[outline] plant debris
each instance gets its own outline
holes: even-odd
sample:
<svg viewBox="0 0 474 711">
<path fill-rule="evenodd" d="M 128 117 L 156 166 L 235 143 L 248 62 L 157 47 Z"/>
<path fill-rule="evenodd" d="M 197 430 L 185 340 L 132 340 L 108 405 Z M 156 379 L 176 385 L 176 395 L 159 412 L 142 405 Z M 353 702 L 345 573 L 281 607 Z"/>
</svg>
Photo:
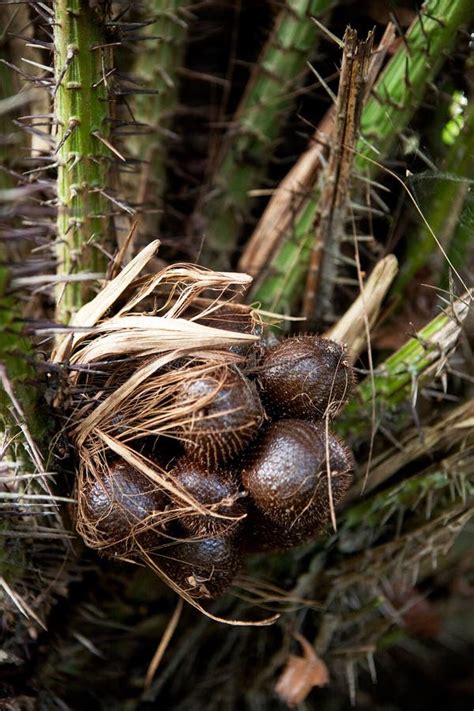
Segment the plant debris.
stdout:
<svg viewBox="0 0 474 711">
<path fill-rule="evenodd" d="M 306 699 L 312 688 L 324 686 L 329 683 L 329 675 L 328 670 L 324 662 L 319 658 L 311 644 L 301 634 L 295 634 L 295 638 L 299 641 L 303 651 L 303 656 L 290 655 L 286 666 L 278 680 L 275 690 L 280 699 L 286 703 L 289 707 L 294 707 L 301 703 Z"/>
</svg>

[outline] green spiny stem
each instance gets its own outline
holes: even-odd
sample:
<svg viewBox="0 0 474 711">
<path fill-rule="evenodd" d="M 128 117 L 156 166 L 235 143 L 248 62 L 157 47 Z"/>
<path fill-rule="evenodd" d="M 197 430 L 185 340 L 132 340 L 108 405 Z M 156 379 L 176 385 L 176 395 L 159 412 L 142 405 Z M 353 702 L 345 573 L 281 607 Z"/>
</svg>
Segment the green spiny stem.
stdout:
<svg viewBox="0 0 474 711">
<path fill-rule="evenodd" d="M 459 273 L 464 274 L 467 266 L 471 263 L 474 252 L 474 193 L 471 185 L 466 194 L 463 208 L 448 252 L 448 256 L 454 269 Z M 449 288 L 449 266 L 446 265 L 441 281 L 441 288 Z"/>
<path fill-rule="evenodd" d="M 339 539 L 345 539 L 345 546 L 357 547 L 361 544 L 360 534 L 351 543 L 351 536 L 356 529 L 359 533 L 365 528 L 372 542 L 385 530 L 390 521 L 399 529 L 402 523 L 402 514 L 409 511 L 415 513 L 417 519 L 426 520 L 438 514 L 442 508 L 451 504 L 455 498 L 469 499 L 474 493 L 474 485 L 472 478 L 474 471 L 474 447 L 462 447 L 458 451 L 420 473 L 413 476 L 367 499 L 351 506 L 344 515 L 342 526 L 338 534 Z M 368 545 L 367 540 L 361 546 Z"/>
<path fill-rule="evenodd" d="M 312 230 L 317 208 L 317 199 L 312 199 L 305 204 L 292 228 L 291 237 L 283 240 L 281 245 L 271 261 L 263 279 L 255 281 L 255 286 L 250 295 L 251 300 L 262 309 L 286 315 L 293 315 L 299 312 L 298 306 L 305 280 L 311 253 Z"/>
<path fill-rule="evenodd" d="M 361 554 L 346 557 L 340 565 L 327 569 L 323 577 L 330 581 L 334 579 L 338 581 L 332 591 L 334 598 L 345 593 L 351 587 L 359 584 L 363 586 L 388 577 L 398 568 L 397 579 L 402 582 L 401 565 L 413 574 L 414 564 L 426 563 L 432 568 L 435 550 L 438 556 L 446 552 L 464 526 L 472 516 L 473 512 L 463 501 L 458 499 L 443 508 L 439 513 L 428 520 L 419 520 L 419 525 L 405 531 L 404 534 L 378 546 L 365 548 Z M 371 580 L 366 576 L 369 569 Z M 320 584 L 324 585 L 323 579 Z"/>
<path fill-rule="evenodd" d="M 360 442 L 363 437 L 367 437 L 371 427 L 391 422 L 390 427 L 393 431 L 393 416 L 397 412 L 396 420 L 398 431 L 406 425 L 406 418 L 401 416 L 400 407 L 413 401 L 414 394 L 425 382 L 441 372 L 447 357 L 456 346 L 462 329 L 462 323 L 468 314 L 473 294 L 471 293 L 457 300 L 446 311 L 435 318 L 414 337 L 378 366 L 372 377 L 368 376 L 358 385 L 353 398 L 347 405 L 337 423 L 337 431 L 343 436 L 350 438 L 352 443 Z M 375 403 L 375 422 L 372 422 L 372 409 Z"/>
<path fill-rule="evenodd" d="M 474 444 L 472 438 L 466 438 L 467 426 L 455 444 L 447 437 L 443 451 L 449 452 L 435 463 L 410 477 L 362 500 L 360 498 L 360 486 L 357 494 L 357 498 L 341 513 L 337 532 L 331 538 L 321 537 L 316 543 L 313 553 L 314 558 L 322 556 L 326 559 L 327 553 L 339 552 L 326 569 L 328 577 L 332 577 L 331 569 L 338 566 L 342 559 L 350 566 L 350 559 L 363 551 L 376 548 L 377 541 L 382 538 L 386 541 L 389 535 L 392 540 L 402 533 L 406 533 L 449 510 L 453 504 L 461 504 L 465 511 L 472 507 L 474 463 Z M 305 595 L 310 591 L 304 587 L 307 583 L 303 579 L 303 587 L 298 589 L 298 594 Z M 316 563 L 316 572 L 322 567 Z"/>
<path fill-rule="evenodd" d="M 55 70 L 56 87 L 54 113 L 58 125 L 56 150 L 58 163 L 57 189 L 58 193 L 57 244 L 58 274 L 65 282 L 58 287 L 57 321 L 68 322 L 70 317 L 91 295 L 91 282 L 106 271 L 107 261 L 104 251 L 111 245 L 110 228 L 110 205 L 103 193 L 107 186 L 110 162 L 115 152 L 109 141 L 110 129 L 108 102 L 108 73 L 111 69 L 110 48 L 103 47 L 105 40 L 101 11 L 91 9 L 91 4 L 85 0 L 58 0 L 54 5 L 55 14 L 54 22 Z"/>
<path fill-rule="evenodd" d="M 383 484 L 391 477 L 402 471 L 413 462 L 449 447 L 454 448 L 460 444 L 466 446 L 474 415 L 474 399 L 469 399 L 456 407 L 444 408 L 437 418 L 433 418 L 422 426 L 408 426 L 401 434 L 400 430 L 408 420 L 407 411 L 398 414 L 395 424 L 391 424 L 391 430 L 399 436 L 394 443 L 392 434 L 392 444 L 388 446 L 385 438 L 371 459 L 369 472 L 364 488 L 360 480 L 368 468 L 363 466 L 358 469 L 359 482 L 354 485 L 348 497 L 360 496 L 361 488 L 369 491 Z M 388 426 L 384 433 L 388 433 Z"/>
<path fill-rule="evenodd" d="M 131 137 L 128 143 L 128 149 L 133 157 L 146 162 L 144 170 L 147 172 L 146 189 L 140 183 L 137 194 L 136 179 L 133 188 L 133 203 L 144 202 L 146 206 L 152 202 L 154 208 L 163 208 L 162 201 L 166 186 L 166 157 L 170 134 L 170 128 L 178 99 L 179 80 L 178 73 L 182 65 L 188 27 L 184 10 L 190 5 L 190 0 L 149 0 L 143 6 L 142 14 L 144 18 L 157 18 L 143 34 L 160 37 L 146 42 L 145 49 L 139 47 L 133 68 L 133 72 L 147 87 L 157 91 L 157 95 L 138 94 L 134 97 L 131 106 L 136 121 L 149 126 L 149 132 Z M 146 218 L 146 232 L 152 235 L 157 235 L 161 213 L 155 210 Z"/>
<path fill-rule="evenodd" d="M 356 165 L 361 170 L 367 169 L 366 156 L 379 161 L 388 155 L 393 145 L 412 117 L 420 104 L 428 84 L 434 79 L 454 45 L 459 29 L 471 22 L 474 17 L 474 4 L 469 0 L 428 0 L 423 6 L 417 21 L 413 23 L 399 49 L 382 73 L 366 104 L 361 121 L 361 132 L 364 140 L 359 143 Z"/>
<path fill-rule="evenodd" d="M 328 652 L 330 656 L 344 654 L 357 656 L 357 650 L 366 655 L 368 650 L 377 651 L 384 631 L 396 625 L 396 621 L 386 616 L 386 604 L 403 607 L 404 598 L 397 599 L 397 593 L 415 594 L 414 585 L 431 575 L 436 568 L 438 560 L 444 560 L 461 532 L 472 518 L 472 510 L 458 499 L 441 509 L 439 513 L 428 520 L 418 519 L 418 524 L 378 545 L 365 546 L 359 554 L 346 556 L 327 568 L 317 580 L 318 590 L 328 590 L 323 608 L 330 614 L 336 614 L 338 619 L 337 632 L 332 639 Z M 396 589 L 387 586 L 387 581 L 396 581 Z M 391 642 L 385 638 L 385 646 Z M 381 630 L 376 628 L 381 622 Z"/>
<path fill-rule="evenodd" d="M 21 475 L 43 472 L 41 451 L 51 430 L 42 406 L 42 385 L 35 367 L 32 344 L 25 334 L 20 300 L 10 289 L 9 263 L 18 247 L 6 241 L 0 242 L 0 455 L 2 470 L 2 484 L 0 494 L 0 607 L 8 619 L 14 620 L 15 633 L 24 639 L 29 634 L 13 601 L 17 594 L 24 600 L 28 596 L 28 584 L 32 563 L 32 547 L 30 538 L 38 525 L 51 526 L 58 523 L 49 516 L 53 512 L 50 508 L 45 519 L 45 507 L 34 510 L 23 502 L 24 491 L 45 493 L 45 482 L 35 477 L 23 481 Z M 0 155 L 4 168 L 13 162 L 17 153 L 11 150 L 11 145 L 18 145 L 22 139 L 13 129 L 11 113 L 0 108 L 1 137 L 6 141 L 0 140 Z M 0 64 L 0 67 L 0 97 L 0 107 L 3 99 L 8 99 L 13 88 L 9 72 Z M 16 184 L 9 172 L 0 171 L 0 193 L 7 194 Z M 51 585 L 50 594 L 43 594 L 40 607 L 45 611 L 54 593 L 55 585 Z M 33 611 L 28 622 L 30 630 L 36 613 Z M 9 509 L 14 511 L 12 518 L 8 516 Z M 20 531 L 26 536 L 24 540 L 18 535 Z M 49 564 L 44 564 L 45 573 Z M 3 500 L 10 496 L 10 502 Z"/>
<path fill-rule="evenodd" d="M 300 576 L 298 586 L 291 592 L 301 596 L 311 595 L 316 589 L 323 611 L 315 644 L 317 652 L 333 663 L 340 657 L 367 657 L 368 650 L 377 651 L 381 642 L 390 644 L 387 634 L 389 629 L 395 630 L 396 621 L 384 614 L 387 595 L 386 580 L 396 579 L 398 591 L 411 593 L 415 584 L 431 573 L 439 558 L 443 559 L 472 514 L 472 475 L 474 471 L 474 451 L 471 439 L 471 445 L 461 444 L 458 449 L 419 473 L 363 501 L 355 503 L 342 515 L 338 532 L 329 539 L 320 539 L 308 570 Z M 395 634 L 398 640 L 401 630 Z"/>
<path fill-rule="evenodd" d="M 418 18 L 411 27 L 399 49 L 387 65 L 378 79 L 362 113 L 361 122 L 362 139 L 357 144 L 358 155 L 355 162 L 355 169 L 374 174 L 374 167 L 365 158 L 381 162 L 387 157 L 400 134 L 404 130 L 421 102 L 426 89 L 441 67 L 446 56 L 453 47 L 458 29 L 474 18 L 474 6 L 470 0 L 427 0 Z M 269 270 L 260 283 L 256 282 L 250 297 L 260 304 L 262 309 L 295 314 L 295 307 L 300 299 L 310 253 L 309 246 L 312 236 L 312 226 L 317 207 L 318 194 L 317 190 L 296 218 L 291 234 L 282 245 L 271 262 Z M 287 275 L 290 268 L 296 269 L 295 277 Z"/>
<path fill-rule="evenodd" d="M 207 263 L 227 269 L 231 254 L 236 244 L 241 226 L 249 211 L 251 199 L 248 192 L 257 187 L 264 176 L 274 143 L 294 102 L 295 90 L 300 85 L 305 74 L 307 61 L 314 52 L 320 32 L 311 18 L 327 14 L 333 0 L 286 0 L 285 5 L 278 15 L 270 37 L 264 47 L 224 142 L 221 153 L 217 160 L 211 187 L 212 195 L 204 204 L 205 230 L 204 256 Z"/>
<path fill-rule="evenodd" d="M 9 266 L 19 247 L 15 244 L 11 245 L 7 239 L 0 242 L 0 364 L 4 369 L 5 376 L 15 389 L 25 411 L 26 421 L 31 422 L 35 435 L 45 430 L 38 417 L 37 401 L 38 395 L 33 384 L 35 379 L 35 370 L 32 364 L 33 349 L 29 340 L 25 337 L 21 309 L 21 302 L 10 290 L 10 279 Z M 16 78 L 7 66 L 0 64 L 0 163 L 3 168 L 14 166 L 18 150 L 12 150 L 12 146 L 16 146 L 23 140 L 23 135 L 14 127 L 13 120 L 20 110 L 21 104 L 17 107 L 3 104 L 3 100 L 9 100 L 19 88 Z M 10 410 L 11 402 L 0 382 L 0 432 L 5 433 L 7 425 L 10 429 L 14 424 Z M 4 197 L 15 185 L 15 181 L 8 171 L 0 169 L 0 193 L 5 190 Z M 5 38 L 0 38 L 0 44 L 6 58 L 10 52 Z M 0 12 L 0 17 L 8 27 L 9 11 L 3 8 Z M 8 212 L 8 203 L 0 195 L 0 205 L 6 204 Z"/>
<path fill-rule="evenodd" d="M 470 264 L 474 253 L 474 243 L 473 239 L 474 231 L 474 192 L 472 188 L 472 178 L 474 167 L 471 160 L 470 170 L 465 172 L 465 176 L 471 180 L 465 180 L 461 182 L 465 188 L 464 198 L 462 211 L 457 222 L 451 242 L 448 249 L 448 256 L 454 269 L 461 273 L 465 273 L 466 266 Z M 471 97 L 465 116 L 465 122 L 461 133 L 470 133 L 471 137 L 471 147 L 470 145 L 471 157 L 474 155 L 474 145 L 472 145 L 474 136 L 474 98 Z M 445 263 L 444 272 L 441 279 L 441 288 L 449 288 L 449 265 Z M 459 201 L 462 196 L 458 193 Z M 453 163 L 453 169 L 457 169 Z"/>
<path fill-rule="evenodd" d="M 34 389 L 31 384 L 34 380 L 35 372 L 31 363 L 32 353 L 31 345 L 28 340 L 23 334 L 23 326 L 18 299 L 13 295 L 8 295 L 8 271 L 5 264 L 0 264 L 0 365 L 4 367 L 9 380 L 19 389 L 17 396 L 24 406 L 28 407 L 27 420 L 31 416 L 35 421 L 37 413 L 36 406 L 36 399 Z M 0 389 L 0 406 L 1 418 L 11 423 L 11 419 L 8 410 L 10 402 L 6 397 L 4 389 Z M 3 253 L 0 257 L 3 261 L 5 257 Z"/>
<path fill-rule="evenodd" d="M 474 169 L 474 102 L 471 102 L 465 117 L 465 124 L 457 139 L 450 148 L 443 165 L 443 172 L 435 182 L 428 201 L 420 206 L 428 223 L 448 254 L 449 246 L 458 224 L 462 222 L 463 204 L 467 202 Z M 430 260 L 435 272 L 440 273 L 439 263 L 443 258 L 432 235 L 423 223 L 414 239 L 409 239 L 406 256 L 393 291 L 398 294 L 402 293 L 419 270 Z M 438 265 L 432 263 L 437 261 Z"/>
<path fill-rule="evenodd" d="M 349 648 L 354 652 L 359 645 L 361 650 L 370 648 L 377 649 L 385 631 L 395 623 L 382 614 L 387 592 L 384 581 L 395 577 L 400 592 L 410 593 L 416 583 L 432 573 L 433 565 L 446 554 L 472 514 L 472 475 L 474 471 L 474 450 L 472 445 L 460 448 L 421 472 L 351 507 L 342 518 L 338 533 L 326 542 L 326 549 L 332 552 L 327 565 L 313 582 L 324 601 L 322 606 L 326 613 L 320 624 L 325 625 L 326 615 L 335 616 L 337 623 L 333 628 L 324 650 L 329 656 L 335 658 Z M 355 596 L 359 604 L 354 605 Z"/>
</svg>

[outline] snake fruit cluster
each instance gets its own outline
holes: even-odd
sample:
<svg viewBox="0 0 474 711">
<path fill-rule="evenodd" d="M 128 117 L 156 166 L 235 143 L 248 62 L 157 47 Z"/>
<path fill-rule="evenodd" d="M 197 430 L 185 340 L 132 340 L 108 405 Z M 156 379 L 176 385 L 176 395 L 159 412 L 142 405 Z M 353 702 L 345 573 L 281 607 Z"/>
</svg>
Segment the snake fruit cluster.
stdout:
<svg viewBox="0 0 474 711">
<path fill-rule="evenodd" d="M 180 425 L 178 436 L 174 440 L 175 456 L 168 457 L 164 467 L 171 490 L 164 491 L 136 469 L 120 460 L 111 461 L 104 476 L 88 485 L 81 494 L 78 511 L 82 521 L 94 526 L 103 553 L 131 559 L 149 557 L 155 560 L 164 577 L 192 599 L 214 598 L 226 590 L 232 582 L 246 555 L 262 551 L 283 550 L 315 538 L 328 521 L 332 509 L 342 501 L 351 483 L 354 463 L 349 448 L 328 429 L 328 422 L 336 416 L 349 397 L 353 384 L 353 372 L 342 344 L 311 335 L 291 338 L 270 348 L 249 354 L 247 361 L 252 367 L 227 366 L 183 380 L 176 395 L 177 401 L 193 414 Z M 160 459 L 159 440 L 146 457 Z"/>
</svg>

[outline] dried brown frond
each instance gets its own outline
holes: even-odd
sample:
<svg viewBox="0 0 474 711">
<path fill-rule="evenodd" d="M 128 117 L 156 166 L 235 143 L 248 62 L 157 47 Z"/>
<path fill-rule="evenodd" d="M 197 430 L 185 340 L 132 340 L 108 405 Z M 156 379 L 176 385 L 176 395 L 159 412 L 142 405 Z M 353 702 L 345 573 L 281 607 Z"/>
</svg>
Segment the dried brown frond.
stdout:
<svg viewBox="0 0 474 711">
<path fill-rule="evenodd" d="M 66 430 L 78 462 L 74 496 L 77 500 L 76 528 L 88 546 L 121 559 L 148 565 L 187 601 L 202 610 L 198 598 L 212 597 L 212 584 L 220 589 L 218 564 L 213 565 L 209 591 L 205 579 L 175 581 L 170 562 L 185 560 L 193 546 L 205 542 L 204 534 L 190 537 L 176 522 L 192 516 L 229 520 L 229 526 L 246 517 L 244 513 L 230 514 L 225 507 L 230 501 L 203 504 L 173 476 L 172 465 L 187 447 L 188 438 L 213 434 L 217 417 L 229 419 L 241 406 L 214 413 L 210 404 L 234 380 L 241 391 L 246 382 L 238 369 L 245 362 L 239 348 L 246 350 L 258 340 L 259 319 L 249 307 L 234 303 L 234 299 L 251 280 L 243 274 L 219 273 L 193 265 L 178 264 L 146 277 L 138 275 L 157 249 L 158 242 L 147 247 L 90 302 L 79 311 L 72 321 L 73 332 L 65 335 L 53 354 L 53 362 L 62 364 L 68 373 L 67 382 L 55 404 L 66 412 Z M 245 441 L 246 431 L 259 428 L 264 413 L 256 408 L 255 415 L 232 428 L 232 437 Z M 187 386 L 197 382 L 211 386 L 201 389 Z M 140 486 L 134 486 L 136 477 L 140 477 Z"/>
</svg>

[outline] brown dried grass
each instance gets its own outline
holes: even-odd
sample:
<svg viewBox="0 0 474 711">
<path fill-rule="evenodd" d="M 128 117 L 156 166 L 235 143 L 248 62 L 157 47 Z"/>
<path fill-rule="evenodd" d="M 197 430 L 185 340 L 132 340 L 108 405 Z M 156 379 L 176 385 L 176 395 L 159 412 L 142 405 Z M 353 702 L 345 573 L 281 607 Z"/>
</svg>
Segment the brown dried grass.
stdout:
<svg viewBox="0 0 474 711">
<path fill-rule="evenodd" d="M 160 566 L 160 550 L 147 550 L 143 542 L 143 533 L 160 525 L 160 532 L 172 521 L 186 515 L 203 515 L 228 519 L 235 524 L 235 518 L 218 513 L 216 505 L 203 505 L 178 483 L 162 465 L 142 452 L 139 443 L 145 438 L 182 439 L 182 431 L 190 427 L 197 412 L 207 405 L 215 392 L 184 400 L 179 395 L 186 380 L 210 375 L 216 383 L 216 392 L 221 388 L 229 372 L 245 359 L 229 347 L 250 345 L 258 341 L 258 336 L 209 326 L 202 322 L 228 323 L 235 312 L 237 320 L 246 319 L 251 326 L 259 326 L 259 315 L 252 308 L 233 303 L 252 280 L 247 275 L 214 272 L 194 265 L 180 264 L 165 268 L 152 276 L 141 277 L 140 272 L 154 255 L 159 244 L 155 242 L 146 247 L 89 303 L 76 314 L 71 325 L 72 329 L 57 345 L 52 357 L 53 362 L 63 364 L 68 371 L 67 381 L 56 404 L 68 413 L 66 431 L 77 458 L 76 494 L 77 504 L 76 529 L 90 548 L 107 552 L 108 544 L 87 515 L 83 493 L 94 480 L 104 481 L 112 458 L 125 461 L 150 481 L 156 492 L 167 496 L 172 503 L 165 511 L 153 511 L 132 528 L 126 551 L 133 550 L 133 556 L 117 554 L 118 558 L 150 566 L 174 591 L 207 615 L 213 617 L 193 596 L 180 588 Z M 168 541 L 164 533 L 163 553 L 177 541 L 171 534 Z M 251 624 L 269 624 L 273 619 Z M 231 624 L 250 624 L 234 620 Z"/>
</svg>

